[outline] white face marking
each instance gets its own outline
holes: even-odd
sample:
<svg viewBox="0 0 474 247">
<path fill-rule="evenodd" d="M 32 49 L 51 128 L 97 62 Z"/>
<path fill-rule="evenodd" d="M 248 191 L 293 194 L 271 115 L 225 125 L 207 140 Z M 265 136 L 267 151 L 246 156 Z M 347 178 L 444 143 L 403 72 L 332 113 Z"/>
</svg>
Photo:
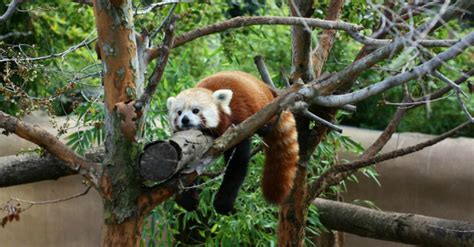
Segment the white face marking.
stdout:
<svg viewBox="0 0 474 247">
<path fill-rule="evenodd" d="M 230 97 L 228 93 L 224 92 L 226 101 L 228 99 L 228 103 L 223 105 L 220 100 L 216 100 L 215 95 L 209 90 L 202 88 L 193 88 L 184 91 L 177 95 L 176 98 L 170 97 L 167 102 L 169 120 L 173 131 L 176 131 L 190 129 L 204 129 L 217 127 L 219 123 L 219 103 L 223 109 L 230 111 L 228 104 L 232 95 L 231 90 L 225 90 L 230 92 Z M 215 92 L 222 91 L 219 90 Z"/>
</svg>

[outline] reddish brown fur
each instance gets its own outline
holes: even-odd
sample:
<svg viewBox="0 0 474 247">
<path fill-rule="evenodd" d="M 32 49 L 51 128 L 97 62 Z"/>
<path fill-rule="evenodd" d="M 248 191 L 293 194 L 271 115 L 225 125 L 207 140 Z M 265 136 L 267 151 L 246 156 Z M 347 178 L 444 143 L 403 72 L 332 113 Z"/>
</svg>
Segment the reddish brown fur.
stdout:
<svg viewBox="0 0 474 247">
<path fill-rule="evenodd" d="M 265 146 L 264 150 L 265 154 L 265 164 L 262 182 L 263 196 L 270 202 L 278 204 L 282 204 L 291 191 L 294 181 L 297 165 L 299 158 L 299 148 L 297 140 L 297 135 L 295 121 L 292 113 L 288 111 L 283 111 L 276 127 L 264 138 Z"/>
<path fill-rule="evenodd" d="M 264 138 L 266 147 L 265 150 L 265 163 L 262 186 L 264 196 L 269 202 L 279 204 L 285 200 L 292 188 L 298 160 L 298 147 L 296 129 L 294 118 L 291 112 L 286 111 L 282 113 L 279 121 L 272 131 Z M 222 89 L 229 89 L 233 91 L 232 99 L 230 103 L 231 113 L 230 117 L 221 111 L 220 116 L 220 122 L 215 131 L 220 135 L 232 124 L 237 124 L 243 121 L 258 111 L 274 99 L 275 93 L 264 83 L 258 79 L 246 73 L 237 71 L 225 71 L 206 78 L 199 82 L 197 86 L 215 91 Z"/>
</svg>

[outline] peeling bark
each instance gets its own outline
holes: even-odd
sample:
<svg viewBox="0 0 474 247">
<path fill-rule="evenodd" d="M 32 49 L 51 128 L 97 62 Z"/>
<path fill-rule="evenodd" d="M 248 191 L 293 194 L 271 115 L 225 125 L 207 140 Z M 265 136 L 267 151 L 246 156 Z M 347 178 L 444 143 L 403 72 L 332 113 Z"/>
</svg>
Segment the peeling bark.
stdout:
<svg viewBox="0 0 474 247">
<path fill-rule="evenodd" d="M 143 217 L 129 217 L 127 220 L 119 224 L 105 224 L 103 230 L 102 247 L 114 247 L 121 246 L 125 247 L 140 246 L 141 234 L 143 227 Z"/>
<path fill-rule="evenodd" d="M 137 93 L 136 84 L 143 84 L 143 81 L 135 81 L 140 78 L 143 79 L 139 72 L 139 64 L 137 54 L 137 47 L 135 33 L 133 27 L 133 18 L 131 8 L 131 4 L 126 1 L 116 1 L 113 3 L 103 0 L 96 0 L 94 3 L 94 11 L 98 36 L 98 45 L 100 52 L 100 56 L 104 66 L 104 75 L 105 101 L 108 111 L 112 111 L 116 103 L 121 102 L 126 102 L 137 98 Z"/>
<path fill-rule="evenodd" d="M 106 109 L 105 125 L 106 131 L 105 154 L 103 165 L 104 170 L 100 182 L 100 190 L 103 198 L 104 208 L 104 226 L 102 246 L 139 246 L 140 234 L 144 216 L 139 213 L 138 199 L 142 191 L 142 179 L 139 175 L 138 167 L 136 163 L 141 150 L 141 146 L 128 140 L 121 129 L 122 116 L 117 112 L 115 105 L 120 102 L 128 103 L 128 101 L 137 99 L 143 93 L 144 75 L 140 73 L 145 71 L 140 69 L 140 62 L 138 56 L 136 37 L 134 30 L 133 14 L 131 1 L 120 1 L 94 0 L 94 10 L 101 58 L 104 68 L 104 75 L 103 80 L 104 84 Z M 138 118 L 135 122 L 137 132 L 135 136 L 141 136 L 142 119 Z"/>
</svg>

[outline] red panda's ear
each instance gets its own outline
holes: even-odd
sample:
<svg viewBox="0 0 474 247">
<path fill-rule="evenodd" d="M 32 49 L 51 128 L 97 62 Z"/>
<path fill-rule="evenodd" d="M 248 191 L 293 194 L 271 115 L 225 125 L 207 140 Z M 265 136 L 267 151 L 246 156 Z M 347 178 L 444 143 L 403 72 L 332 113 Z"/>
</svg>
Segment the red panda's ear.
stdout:
<svg viewBox="0 0 474 247">
<path fill-rule="evenodd" d="M 167 99 L 167 103 L 166 105 L 168 110 L 170 110 L 173 103 L 175 99 L 174 97 L 170 97 Z"/>
<path fill-rule="evenodd" d="M 218 90 L 213 93 L 213 97 L 216 102 L 224 106 L 228 106 L 229 105 L 232 98 L 233 93 L 231 90 L 227 89 L 220 89 L 222 90 Z"/>
<path fill-rule="evenodd" d="M 213 95 L 214 101 L 219 104 L 220 104 L 225 113 L 230 114 L 230 107 L 229 107 L 233 94 L 233 93 L 231 90 L 227 89 L 222 89 L 214 92 Z"/>
</svg>

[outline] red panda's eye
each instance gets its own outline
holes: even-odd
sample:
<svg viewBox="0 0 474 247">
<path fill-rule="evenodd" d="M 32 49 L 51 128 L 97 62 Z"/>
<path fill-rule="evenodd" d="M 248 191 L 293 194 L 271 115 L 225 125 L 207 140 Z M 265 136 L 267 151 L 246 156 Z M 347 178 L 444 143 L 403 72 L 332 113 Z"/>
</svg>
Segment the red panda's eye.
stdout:
<svg viewBox="0 0 474 247">
<path fill-rule="evenodd" d="M 195 114 L 199 113 L 199 109 L 196 108 L 191 111 Z"/>
<path fill-rule="evenodd" d="M 182 114 L 182 111 L 178 111 L 177 114 L 180 115 Z"/>
</svg>

